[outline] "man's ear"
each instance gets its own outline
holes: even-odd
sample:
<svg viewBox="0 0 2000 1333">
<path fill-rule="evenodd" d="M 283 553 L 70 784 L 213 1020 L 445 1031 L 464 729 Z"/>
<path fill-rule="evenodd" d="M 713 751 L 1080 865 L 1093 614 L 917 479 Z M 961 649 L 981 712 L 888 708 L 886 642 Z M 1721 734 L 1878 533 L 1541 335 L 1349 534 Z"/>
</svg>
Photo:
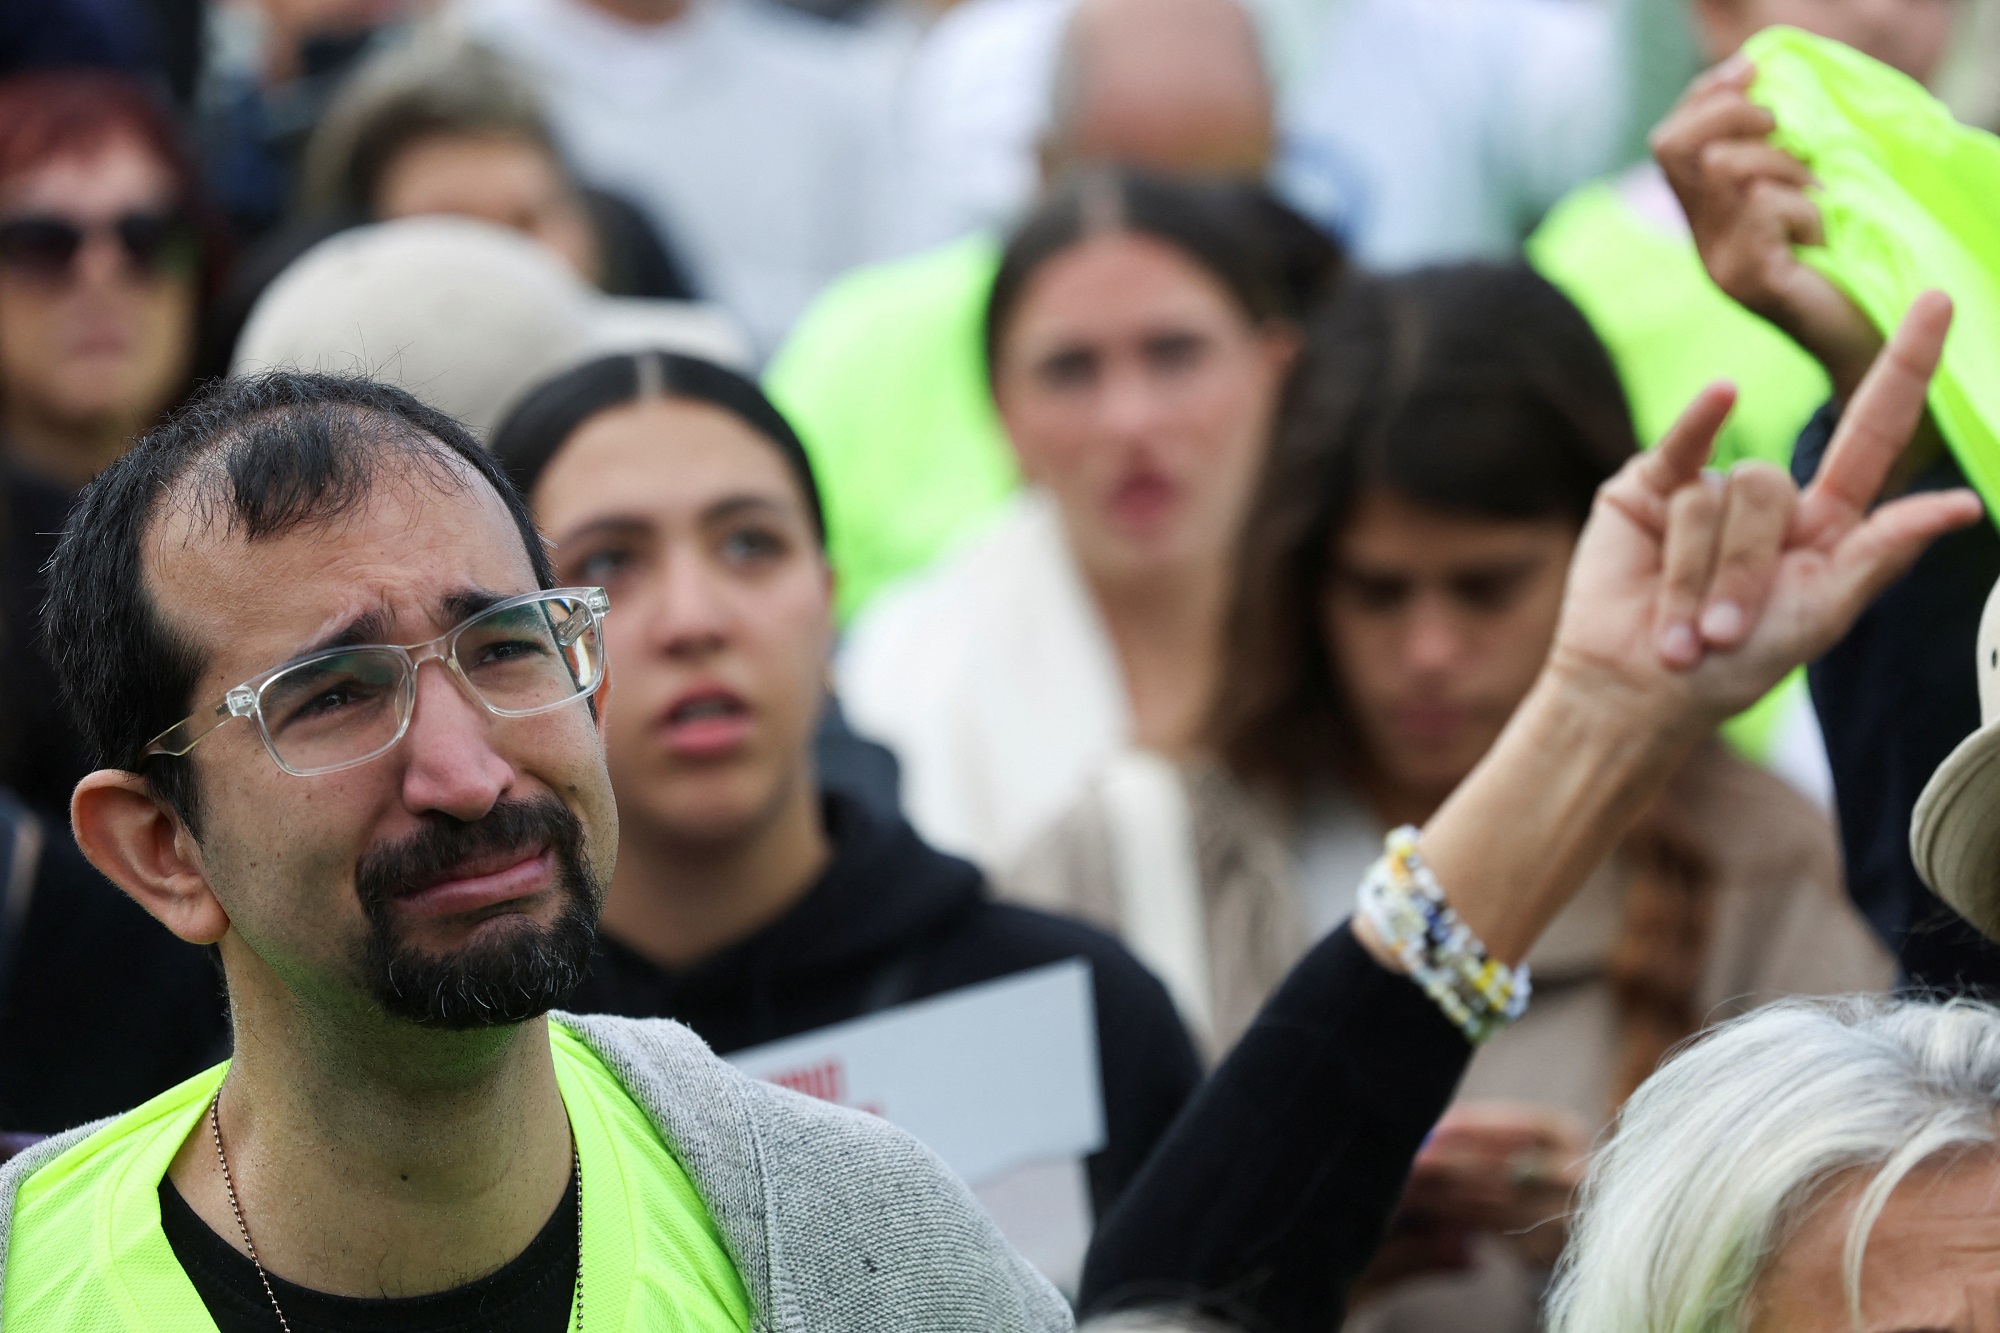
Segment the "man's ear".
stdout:
<svg viewBox="0 0 2000 1333">
<path fill-rule="evenodd" d="M 78 784 L 71 801 L 72 826 L 80 849 L 96 868 L 177 936 L 199 946 L 217 943 L 230 930 L 230 919 L 206 880 L 197 845 L 180 820 L 141 774 L 106 768 L 88 774 Z"/>
</svg>

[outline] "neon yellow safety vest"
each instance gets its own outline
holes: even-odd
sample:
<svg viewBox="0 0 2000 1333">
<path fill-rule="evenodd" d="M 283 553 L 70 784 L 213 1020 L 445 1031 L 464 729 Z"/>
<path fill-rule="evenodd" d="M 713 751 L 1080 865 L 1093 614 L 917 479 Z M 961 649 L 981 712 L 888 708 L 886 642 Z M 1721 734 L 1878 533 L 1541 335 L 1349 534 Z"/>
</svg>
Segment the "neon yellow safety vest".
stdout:
<svg viewBox="0 0 2000 1333">
<path fill-rule="evenodd" d="M 982 233 L 900 261 L 863 268 L 840 279 L 808 309 L 767 370 L 765 388 L 802 437 L 826 508 L 839 618 L 845 623 L 885 583 L 923 568 L 990 518 L 1019 486 L 1018 467 L 991 400 L 982 345 L 985 311 L 1002 252 L 998 240 Z"/>
<path fill-rule="evenodd" d="M 1610 353 L 1631 407 L 1635 431 L 1643 447 L 1654 446 L 1706 385 L 1727 378 L 1739 387 L 1738 402 L 1717 438 L 1714 462 L 1720 467 L 1753 457 L 1787 466 L 1795 439 L 1831 393 L 1829 380 L 1816 361 L 1774 326 L 1735 303 L 1710 281 L 1690 236 L 1670 231 L 1629 204 L 1619 182 L 1601 181 L 1580 188 L 1560 202 L 1526 243 L 1530 264 L 1578 306 Z"/>
<path fill-rule="evenodd" d="M 1814 195 L 1824 221 L 1826 245 L 1801 249 L 1801 257 L 1842 288 L 1884 333 L 1896 326 L 1918 292 L 1932 286 L 1950 294 L 1958 311 L 1928 398 L 1932 417 L 1966 475 L 1985 500 L 1989 516 L 2000 522 L 2000 137 L 1956 123 L 1947 108 L 1913 79 L 1844 45 L 1789 28 L 1773 28 L 1752 37 L 1743 50 L 1757 69 L 1749 94 L 1772 111 L 1778 123 L 1774 141 L 1801 159 L 1823 185 Z"/>
<path fill-rule="evenodd" d="M 215 1328 L 159 1225 L 158 1187 L 178 1149 L 201 1120 L 227 1068 L 223 1064 L 172 1088 L 66 1151 L 22 1183 L 12 1222 L 0 1323 L 11 1333 L 131 1333 L 135 1330 L 184 1333 Z M 581 1243 L 586 1331 L 667 1330 L 671 1333 L 746 1333 L 751 1324 L 748 1295 L 704 1203 L 658 1131 L 592 1051 L 566 1029 L 550 1024 L 555 1065 L 585 1179 Z"/>
</svg>

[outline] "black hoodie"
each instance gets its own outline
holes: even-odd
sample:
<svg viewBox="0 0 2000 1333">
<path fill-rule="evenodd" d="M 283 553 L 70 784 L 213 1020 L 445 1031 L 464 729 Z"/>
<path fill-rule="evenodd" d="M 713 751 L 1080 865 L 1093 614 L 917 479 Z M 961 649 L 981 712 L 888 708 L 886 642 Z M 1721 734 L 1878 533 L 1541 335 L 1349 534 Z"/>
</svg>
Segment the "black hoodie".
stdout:
<svg viewBox="0 0 2000 1333">
<path fill-rule="evenodd" d="M 823 874 L 791 911 L 753 935 L 692 967 L 670 971 L 601 932 L 591 974 L 568 1007 L 577 1011 L 678 1019 L 722 1054 L 805 1032 L 903 1003 L 1079 956 L 1091 963 L 1106 1114 L 1107 1145 L 1088 1162 L 1095 1208 L 1101 1216 L 1136 1173 L 1201 1078 L 1196 1053 L 1163 986 L 1116 939 L 1083 923 L 992 900 L 977 868 L 925 845 L 905 822 L 885 819 L 838 793 L 825 793 L 823 803 L 832 856 Z"/>
</svg>

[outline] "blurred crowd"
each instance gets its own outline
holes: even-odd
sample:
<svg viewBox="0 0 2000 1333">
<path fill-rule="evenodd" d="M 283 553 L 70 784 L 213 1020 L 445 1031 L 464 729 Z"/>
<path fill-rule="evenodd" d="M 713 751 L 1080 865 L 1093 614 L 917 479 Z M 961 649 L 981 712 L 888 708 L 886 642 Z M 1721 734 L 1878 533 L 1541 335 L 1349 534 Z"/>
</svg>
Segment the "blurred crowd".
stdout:
<svg viewBox="0 0 2000 1333">
<path fill-rule="evenodd" d="M 1772 159 L 1737 49 L 1778 23 L 1844 43 L 1937 93 L 1964 125 L 2000 126 L 2000 6 L 1977 0 L 7 0 L 0 14 L 0 1131 L 48 1135 L 133 1106 L 229 1054 L 229 1005 L 208 950 L 175 939 L 86 863 L 70 834 L 71 789 L 104 760 L 58 701 L 45 572 L 77 490 L 210 381 L 291 366 L 401 385 L 469 426 L 528 499 L 562 585 L 607 589 L 605 740 L 618 814 L 616 871 L 577 1011 L 679 1019 L 724 1054 L 1076 956 L 1090 961 L 1106 1133 L 1087 1170 L 1092 1216 L 1109 1218 L 1204 1086 L 1346 919 L 1391 829 L 1426 825 L 1499 739 L 1549 658 L 1578 541 L 1599 491 L 1717 378 L 1739 385 L 1715 462 L 1771 464 L 1808 482 L 1882 337 L 1770 276 L 1792 242 L 1818 240 L 1807 175 Z M 1435 1333 L 1603 1328 L 1575 1275 L 1546 1308 L 1579 1182 L 1626 1206 L 1645 1148 L 1748 1064 L 1861 1061 L 1841 1040 L 1916 1020 L 1879 999 L 1836 1018 L 1790 998 L 2000 988 L 2000 950 L 1932 894 L 1907 835 L 1924 780 L 1982 720 L 1972 661 L 2000 541 L 1986 524 L 1945 538 L 1839 645 L 1697 746 L 1529 951 L 1534 1005 L 1478 1051 L 1401 1178 L 1387 1234 L 1337 1240 L 1353 1290 L 1300 1312 L 1253 1296 L 1209 1312 L 1256 1325 Z M 1691 1036 L 1777 1000 L 1779 1028 L 1710 1041 L 1647 1082 Z M 1899 481 L 1918 491 L 1966 482 L 1936 434 Z M 1576 1245 L 1636 1249 L 1609 1203 Z M 1754 176 L 1765 238 L 1718 202 Z M 1637 1093 L 1612 1157 L 1592 1156 Z"/>
</svg>

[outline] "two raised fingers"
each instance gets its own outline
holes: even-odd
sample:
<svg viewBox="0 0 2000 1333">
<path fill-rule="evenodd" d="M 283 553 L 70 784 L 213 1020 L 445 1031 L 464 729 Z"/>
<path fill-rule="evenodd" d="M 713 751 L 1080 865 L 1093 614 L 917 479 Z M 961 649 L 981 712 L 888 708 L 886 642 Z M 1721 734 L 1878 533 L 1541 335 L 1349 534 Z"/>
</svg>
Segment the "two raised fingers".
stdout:
<svg viewBox="0 0 2000 1333">
<path fill-rule="evenodd" d="M 1977 520 L 1981 505 L 1969 490 L 1928 492 L 1873 507 L 1886 477 L 1919 422 L 1951 318 L 1951 302 L 1934 290 L 1918 297 L 1851 400 L 1813 482 L 1802 496 L 1782 470 L 1762 462 L 1741 464 L 1724 478 L 1696 475 L 1729 397 L 1714 386 L 1698 398 L 1639 471 L 1656 515 L 1663 560 L 1655 622 L 1659 656 L 1672 669 L 1692 669 L 1708 650 L 1727 651 L 1748 639 L 1769 603 L 1784 555 L 1791 549 L 1810 548 L 1829 558 L 1831 578 L 1816 601 L 1818 628 L 1830 643 L 1861 608 L 1940 534 Z"/>
<path fill-rule="evenodd" d="M 1789 476 L 1769 464 L 1748 461 L 1724 474 L 1708 472 L 1670 497 L 1655 618 L 1656 646 L 1664 663 L 1678 670 L 1692 669 L 1710 649 L 1726 651 L 1739 645 L 1757 622 L 1768 601 L 1795 508 L 1797 491 Z"/>
</svg>

